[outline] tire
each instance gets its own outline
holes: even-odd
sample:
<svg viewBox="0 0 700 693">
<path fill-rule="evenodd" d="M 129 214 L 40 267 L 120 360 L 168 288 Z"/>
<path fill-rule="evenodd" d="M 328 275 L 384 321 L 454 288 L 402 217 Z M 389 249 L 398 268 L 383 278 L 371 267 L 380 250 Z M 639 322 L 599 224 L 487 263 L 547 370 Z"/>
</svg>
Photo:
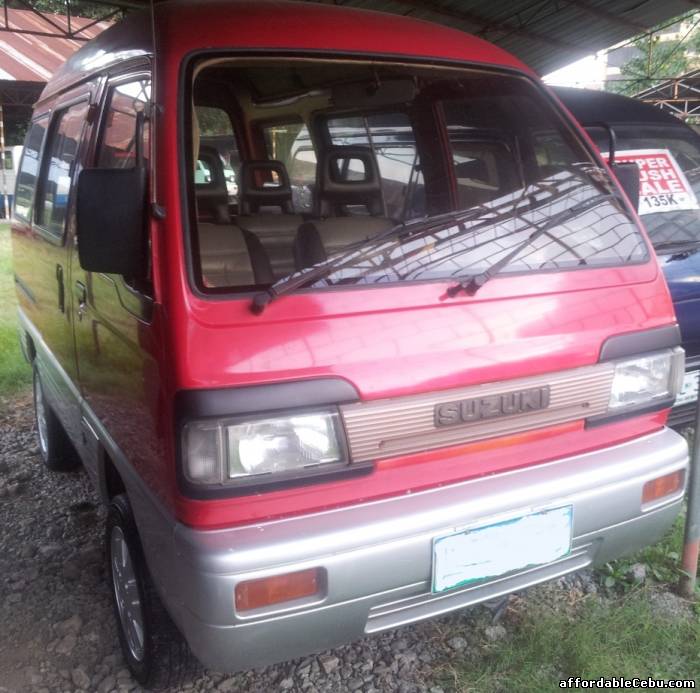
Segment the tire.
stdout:
<svg viewBox="0 0 700 693">
<path fill-rule="evenodd" d="M 79 465 L 79 459 L 63 427 L 55 413 L 46 400 L 38 369 L 34 364 L 33 373 L 33 394 L 35 417 L 35 424 L 38 438 L 40 454 L 45 467 L 52 471 L 70 471 L 76 469 Z"/>
<path fill-rule="evenodd" d="M 105 539 L 107 559 L 107 572 L 122 653 L 132 675 L 139 684 L 151 690 L 178 689 L 192 680 L 202 668 L 167 612 L 158 595 L 149 574 L 130 505 L 124 493 L 113 498 L 108 511 Z"/>
</svg>

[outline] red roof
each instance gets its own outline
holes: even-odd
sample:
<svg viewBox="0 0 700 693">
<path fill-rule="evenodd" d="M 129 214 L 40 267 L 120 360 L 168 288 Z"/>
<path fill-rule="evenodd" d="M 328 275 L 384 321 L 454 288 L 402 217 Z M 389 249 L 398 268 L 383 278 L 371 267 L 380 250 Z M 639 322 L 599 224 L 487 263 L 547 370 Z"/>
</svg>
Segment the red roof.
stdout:
<svg viewBox="0 0 700 693">
<path fill-rule="evenodd" d="M 511 68 L 533 74 L 522 62 L 502 49 L 481 39 L 447 27 L 396 15 L 308 2 L 290 2 L 279 0 L 174 0 L 155 4 L 155 31 L 160 69 L 177 71 L 183 57 L 194 50 L 213 49 L 255 49 L 303 51 L 322 51 L 325 56 L 340 54 L 402 57 L 471 62 Z M 153 45 L 148 14 L 134 12 L 78 52 L 59 70 L 43 92 L 42 99 L 86 76 L 126 58 L 152 54 Z"/>
<path fill-rule="evenodd" d="M 62 63 L 84 44 L 83 40 L 45 36 L 39 36 L 21 33 L 23 31 L 58 33 L 59 29 L 68 32 L 68 20 L 66 16 L 43 13 L 47 20 L 30 10 L 7 9 L 8 31 L 0 31 L 0 80 L 46 82 Z M 92 39 L 110 26 L 112 22 L 103 21 L 95 23 L 93 19 L 71 16 L 70 29 L 73 34 L 79 34 L 82 39 Z M 5 28 L 4 19 L 0 14 L 0 27 Z"/>
</svg>

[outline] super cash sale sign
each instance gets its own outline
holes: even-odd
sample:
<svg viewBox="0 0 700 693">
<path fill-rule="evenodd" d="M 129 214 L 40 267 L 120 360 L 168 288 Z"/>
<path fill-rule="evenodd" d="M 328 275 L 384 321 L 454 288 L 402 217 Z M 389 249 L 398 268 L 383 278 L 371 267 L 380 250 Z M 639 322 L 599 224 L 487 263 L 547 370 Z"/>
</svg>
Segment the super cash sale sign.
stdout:
<svg viewBox="0 0 700 693">
<path fill-rule="evenodd" d="M 668 211 L 691 210 L 699 208 L 697 199 L 684 174 L 670 151 L 663 149 L 637 149 L 616 151 L 615 162 L 635 162 L 640 170 L 640 196 L 638 213 L 641 215 Z"/>
</svg>

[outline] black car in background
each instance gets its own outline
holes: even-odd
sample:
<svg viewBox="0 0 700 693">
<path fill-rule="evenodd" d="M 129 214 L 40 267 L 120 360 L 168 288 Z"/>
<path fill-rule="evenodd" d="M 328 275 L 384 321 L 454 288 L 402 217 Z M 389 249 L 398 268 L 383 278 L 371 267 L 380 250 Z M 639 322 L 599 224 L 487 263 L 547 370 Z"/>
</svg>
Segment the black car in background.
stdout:
<svg viewBox="0 0 700 693">
<path fill-rule="evenodd" d="M 686 352 L 686 371 L 684 385 L 668 421 L 675 426 L 683 426 L 692 422 L 698 393 L 698 375 L 700 371 L 700 135 L 675 116 L 650 104 L 616 94 L 599 91 L 560 87 L 552 90 L 586 130 L 601 152 L 609 153 L 611 133 L 615 141 L 615 161 L 635 161 L 640 169 L 640 197 L 638 211 L 660 260 L 673 300 Z"/>
</svg>

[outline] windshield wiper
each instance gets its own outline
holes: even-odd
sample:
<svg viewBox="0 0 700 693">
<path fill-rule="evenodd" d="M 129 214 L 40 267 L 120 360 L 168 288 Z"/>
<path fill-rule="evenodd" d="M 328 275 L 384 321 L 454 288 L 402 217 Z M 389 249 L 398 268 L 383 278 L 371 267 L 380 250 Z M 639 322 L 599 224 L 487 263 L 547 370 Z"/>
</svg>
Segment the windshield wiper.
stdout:
<svg viewBox="0 0 700 693">
<path fill-rule="evenodd" d="M 545 234 L 552 228 L 588 209 L 596 206 L 604 199 L 618 199 L 615 194 L 610 193 L 592 198 L 579 203 L 555 215 L 542 225 L 538 226 L 520 216 L 518 218 L 535 227 L 534 231 L 526 238 L 484 271 L 461 280 L 447 289 L 446 294 L 451 298 L 457 295 L 460 291 L 464 291 L 467 295 L 472 296 L 516 257 L 539 237 Z M 579 264 L 587 264 L 585 259 L 580 258 Z M 555 239 L 557 243 L 564 244 L 561 240 Z"/>
<path fill-rule="evenodd" d="M 685 250 L 692 250 L 700 247 L 700 239 L 693 240 L 687 239 L 688 240 L 664 241 L 657 244 L 651 241 L 655 251 L 672 251 L 681 252 Z"/>
<path fill-rule="evenodd" d="M 350 260 L 356 260 L 358 251 L 371 251 L 386 241 L 404 234 L 411 236 L 428 232 L 436 228 L 443 229 L 452 226 L 459 226 L 462 233 L 466 230 L 464 225 L 468 222 L 492 218 L 496 222 L 502 215 L 499 209 L 479 205 L 462 212 L 453 211 L 398 224 L 385 230 L 376 236 L 348 245 L 339 253 L 318 264 L 289 276 L 280 280 L 267 289 L 255 294 L 250 305 L 251 312 L 259 316 L 270 303 L 280 297 L 343 268 Z M 524 191 L 509 209 L 508 214 L 524 221 L 530 225 L 535 226 L 515 211 L 518 204 L 529 196 Z M 545 226 L 541 233 L 560 222 L 560 218 L 567 218 L 569 213 L 583 207 L 579 205 L 550 220 L 551 224 Z M 608 193 L 594 198 L 596 203 L 602 199 L 618 199 L 616 195 Z M 482 281 L 478 275 L 465 283 L 471 286 L 474 282 Z M 501 271 L 494 266 L 489 271 Z M 457 291 L 463 288 L 461 284 Z"/>
<path fill-rule="evenodd" d="M 477 207 L 466 212 L 458 213 L 450 212 L 401 223 L 389 228 L 375 236 L 346 246 L 340 253 L 329 258 L 323 262 L 289 276 L 277 282 L 267 289 L 254 295 L 250 307 L 251 311 L 257 315 L 262 313 L 267 305 L 281 296 L 289 293 L 307 284 L 330 274 L 335 270 L 341 268 L 360 250 L 370 250 L 377 247 L 386 241 L 404 234 L 415 234 L 427 231 L 436 227 L 445 228 L 447 224 L 461 226 L 467 222 L 478 218 L 479 213 L 483 213 L 483 208 Z"/>
</svg>

